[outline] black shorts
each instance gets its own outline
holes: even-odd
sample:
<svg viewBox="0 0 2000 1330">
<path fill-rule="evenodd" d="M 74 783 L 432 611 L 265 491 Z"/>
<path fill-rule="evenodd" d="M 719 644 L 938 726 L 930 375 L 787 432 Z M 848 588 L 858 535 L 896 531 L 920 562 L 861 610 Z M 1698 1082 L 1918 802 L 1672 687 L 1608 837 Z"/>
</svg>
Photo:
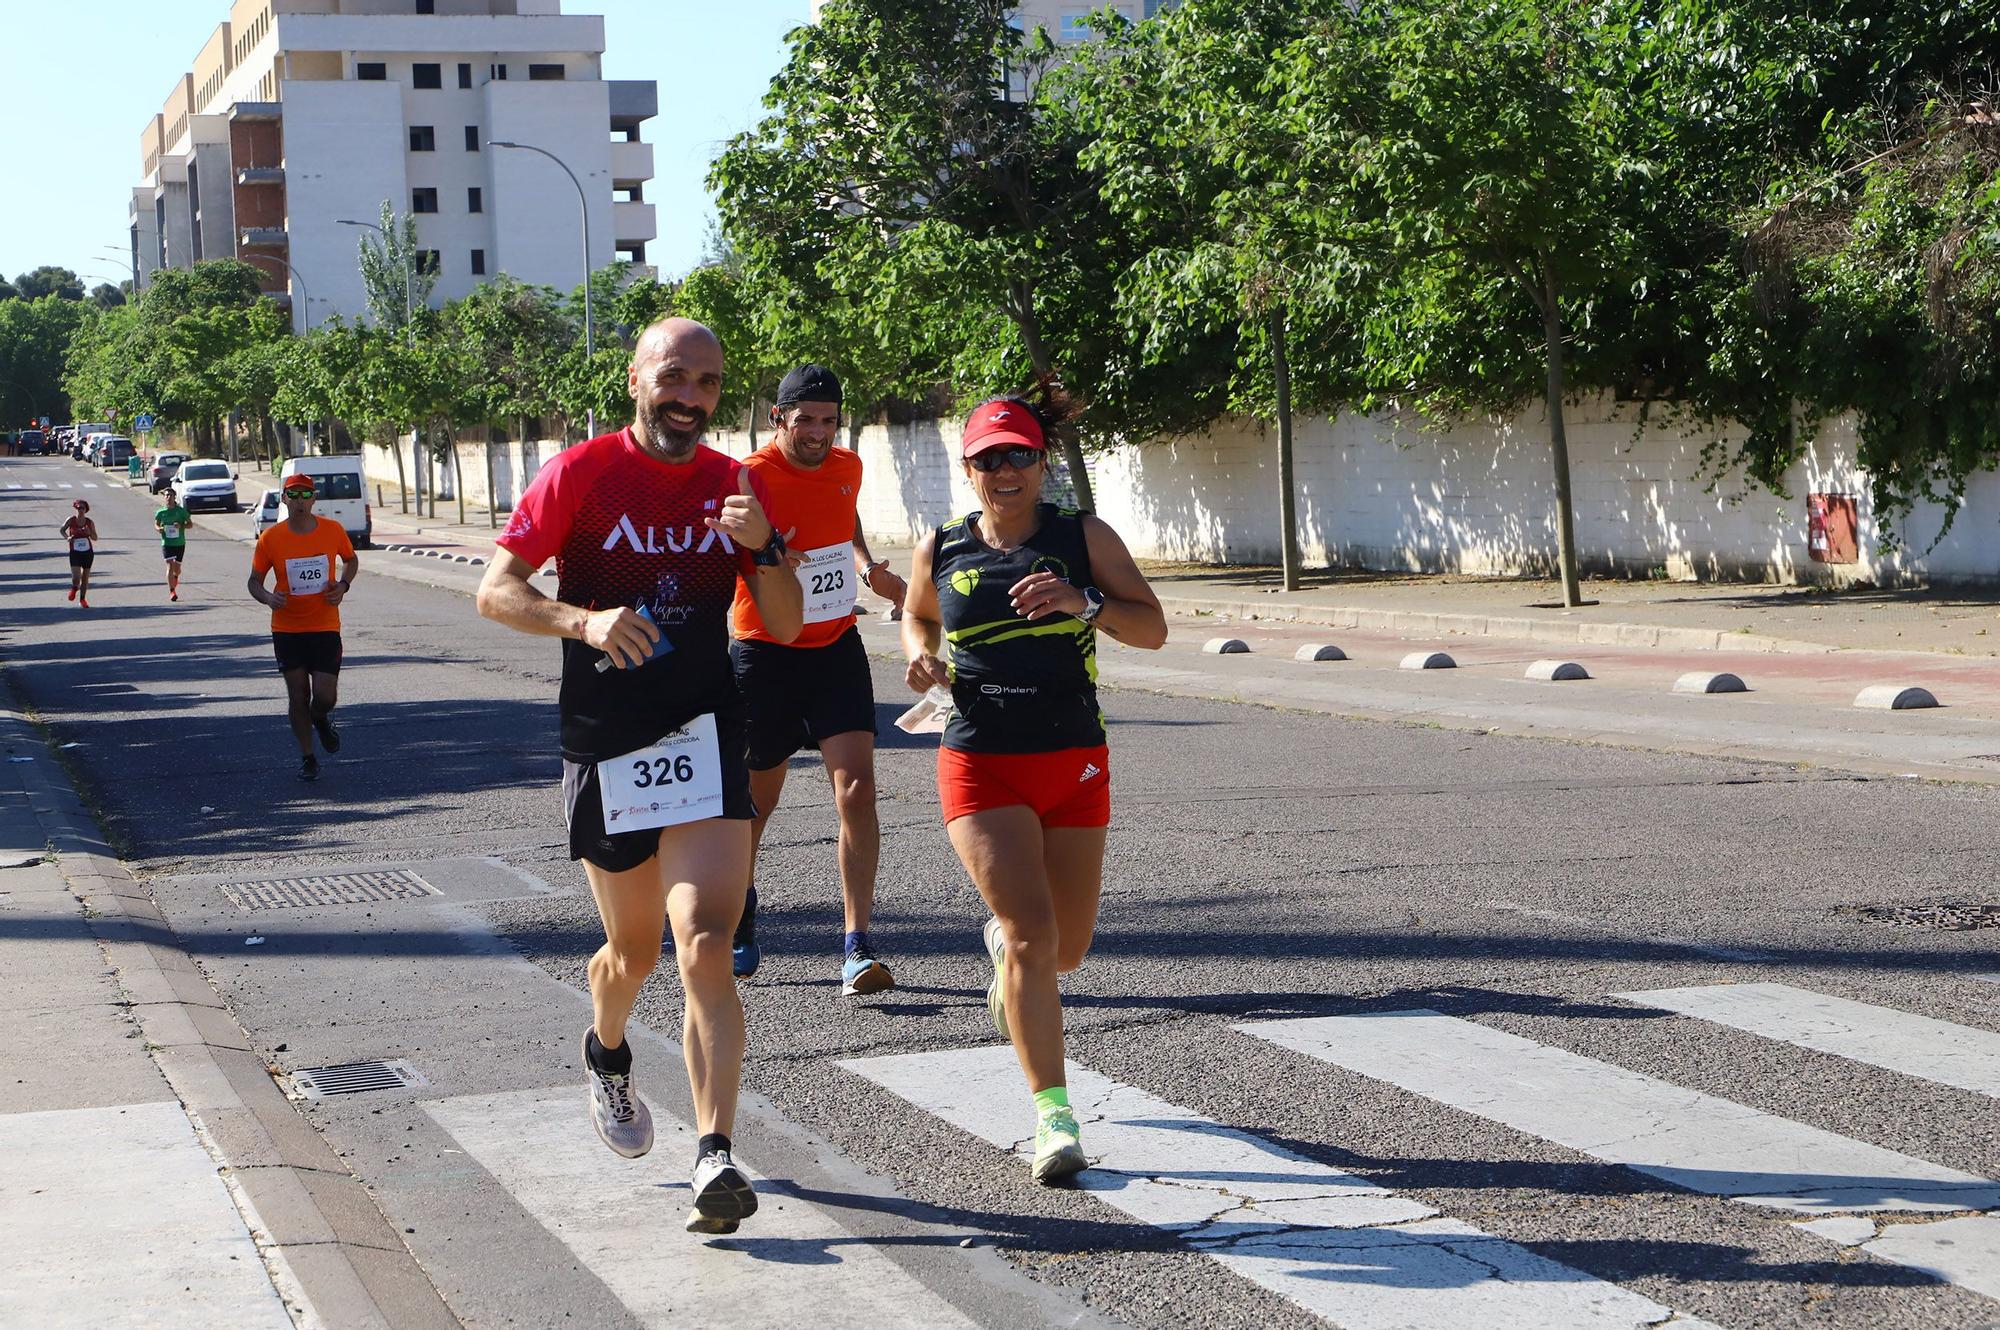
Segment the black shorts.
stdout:
<svg viewBox="0 0 2000 1330">
<path fill-rule="evenodd" d="M 274 632 L 272 636 L 275 658 L 282 674 L 302 670 L 313 673 L 338 675 L 341 668 L 343 649 L 340 632 L 335 631 L 314 632 Z"/>
<path fill-rule="evenodd" d="M 749 712 L 748 763 L 751 770 L 762 771 L 778 767 L 801 748 L 838 734 L 860 731 L 875 735 L 875 706 L 869 662 L 858 628 L 852 626 L 839 638 L 824 647 L 799 648 L 755 640 L 735 640 L 731 648 L 738 686 Z"/>
<path fill-rule="evenodd" d="M 72 551 L 68 554 L 70 566 L 74 568 L 90 569 L 94 561 L 94 551 L 86 552 Z"/>
<path fill-rule="evenodd" d="M 607 835 L 596 765 L 563 760 L 563 790 L 571 859 L 586 861 L 608 872 L 625 872 L 637 867 L 657 854 L 661 829 L 653 828 Z M 717 714 L 717 731 L 721 769 L 724 819 L 748 821 L 755 816 L 744 755 L 745 728 L 741 715 Z"/>
<path fill-rule="evenodd" d="M 186 549 L 185 545 L 165 545 L 162 552 L 165 560 L 171 562 L 183 562 Z"/>
</svg>

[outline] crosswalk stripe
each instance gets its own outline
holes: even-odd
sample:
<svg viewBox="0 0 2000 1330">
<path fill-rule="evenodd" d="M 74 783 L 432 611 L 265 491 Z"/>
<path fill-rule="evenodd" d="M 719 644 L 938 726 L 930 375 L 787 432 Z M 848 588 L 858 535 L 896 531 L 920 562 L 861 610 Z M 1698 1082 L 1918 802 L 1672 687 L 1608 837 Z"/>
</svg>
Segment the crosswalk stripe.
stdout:
<svg viewBox="0 0 2000 1330">
<path fill-rule="evenodd" d="M 969 1329 L 975 1324 L 869 1243 L 849 1232 L 822 1206 L 759 1187 L 761 1208 L 736 1237 L 714 1246 L 681 1230 L 689 1204 L 688 1176 L 694 1132 L 675 1137 L 673 1119 L 653 1106 L 662 1146 L 639 1160 L 626 1160 L 607 1151 L 589 1128 L 586 1092 L 580 1085 L 443 1099 L 425 1104 L 425 1110 L 540 1223 L 559 1240 L 646 1326 L 758 1327 L 797 1323 L 809 1308 L 813 1322 L 839 1330 L 892 1330 L 897 1326 Z M 765 1260 L 744 1261 L 745 1248 L 771 1253 Z"/>
<path fill-rule="evenodd" d="M 1093 1164 L 1076 1182 L 1110 1207 L 1174 1234 L 1241 1276 L 1348 1330 L 1453 1330 L 1472 1325 L 1498 1330 L 1563 1327 L 1648 1327 L 1673 1317 L 1671 1309 L 1455 1220 L 1349 1173 L 1287 1151 L 1069 1062 L 1065 1074 Z M 1032 1113 L 1014 1054 L 1004 1045 L 851 1060 L 840 1063 L 921 1109 L 1005 1151 L 1031 1149 Z M 1708 1323 L 1680 1317 L 1672 1326 L 1703 1327 Z"/>
<path fill-rule="evenodd" d="M 38 490 L 45 490 L 49 489 L 49 485 L 47 483 L 35 482 L 32 487 Z"/>
<path fill-rule="evenodd" d="M 75 487 L 71 483 L 59 483 L 58 488 L 67 490 Z"/>
<path fill-rule="evenodd" d="M 1960 1089 L 2000 1097 L 2000 1034 L 1777 983 L 1747 983 L 1619 993 L 1615 997 Z"/>
<path fill-rule="evenodd" d="M 1700 1193 L 1811 1215 L 1843 1211 L 1951 1211 L 2000 1207 L 2000 1184 L 1465 1020 L 1420 1010 L 1254 1023 L 1235 1027 L 1242 1032 L 1612 1163 L 1619 1164 Z"/>
</svg>

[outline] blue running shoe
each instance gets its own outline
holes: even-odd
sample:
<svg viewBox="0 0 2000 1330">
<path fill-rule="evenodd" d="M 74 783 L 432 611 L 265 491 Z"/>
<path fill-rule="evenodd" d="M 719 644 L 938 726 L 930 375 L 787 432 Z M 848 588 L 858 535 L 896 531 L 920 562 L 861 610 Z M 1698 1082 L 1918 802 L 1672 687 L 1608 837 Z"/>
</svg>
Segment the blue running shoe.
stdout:
<svg viewBox="0 0 2000 1330">
<path fill-rule="evenodd" d="M 893 987 L 894 981 L 889 969 L 864 946 L 847 955 L 842 966 L 842 995 L 851 997 L 871 995 Z"/>
<path fill-rule="evenodd" d="M 754 976 L 761 962 L 761 951 L 755 940 L 755 922 L 757 906 L 757 890 L 752 886 L 748 891 L 743 912 L 734 934 L 732 949 L 732 972 L 735 978 L 744 979 Z"/>
</svg>

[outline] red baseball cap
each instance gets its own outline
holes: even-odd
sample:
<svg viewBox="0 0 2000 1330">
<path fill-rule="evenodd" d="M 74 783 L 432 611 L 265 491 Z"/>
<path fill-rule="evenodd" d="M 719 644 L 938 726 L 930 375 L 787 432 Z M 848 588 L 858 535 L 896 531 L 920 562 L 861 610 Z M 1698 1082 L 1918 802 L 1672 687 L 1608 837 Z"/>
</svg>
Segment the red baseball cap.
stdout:
<svg viewBox="0 0 2000 1330">
<path fill-rule="evenodd" d="M 300 472 L 286 477 L 282 482 L 281 490 L 289 492 L 293 490 L 302 489 L 308 492 L 316 492 L 316 487 L 310 475 L 306 473 Z"/>
<path fill-rule="evenodd" d="M 968 458 L 994 447 L 1024 446 L 1045 451 L 1047 446 L 1041 424 L 1031 409 L 1019 401 L 1008 399 L 993 399 L 977 407 L 968 418 L 962 434 L 961 457 Z"/>
</svg>

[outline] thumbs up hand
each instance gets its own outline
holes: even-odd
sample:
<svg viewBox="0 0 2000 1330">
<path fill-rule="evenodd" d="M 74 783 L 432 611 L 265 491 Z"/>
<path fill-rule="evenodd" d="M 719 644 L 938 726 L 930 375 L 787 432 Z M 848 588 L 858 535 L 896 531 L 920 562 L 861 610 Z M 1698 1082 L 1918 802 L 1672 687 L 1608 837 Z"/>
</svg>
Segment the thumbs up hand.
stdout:
<svg viewBox="0 0 2000 1330">
<path fill-rule="evenodd" d="M 704 518 L 704 525 L 726 536 L 735 544 L 754 551 L 764 548 L 771 540 L 774 530 L 751 486 L 749 467 L 740 467 L 737 473 L 738 493 L 723 500 L 720 511 L 716 516 Z"/>
</svg>

